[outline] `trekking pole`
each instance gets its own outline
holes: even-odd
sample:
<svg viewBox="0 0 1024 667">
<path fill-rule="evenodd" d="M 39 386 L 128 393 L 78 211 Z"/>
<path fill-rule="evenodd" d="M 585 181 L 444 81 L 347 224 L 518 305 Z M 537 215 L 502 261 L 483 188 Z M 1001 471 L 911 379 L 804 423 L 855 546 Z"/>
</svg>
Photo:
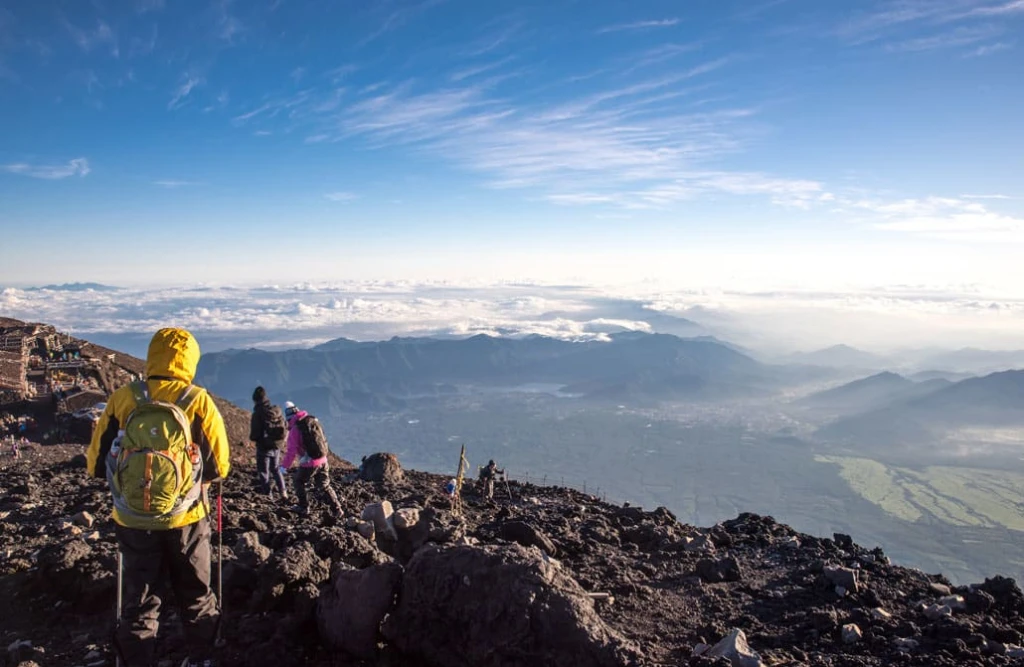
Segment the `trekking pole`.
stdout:
<svg viewBox="0 0 1024 667">
<path fill-rule="evenodd" d="M 117 588 L 116 595 L 116 614 L 114 632 L 115 663 L 116 667 L 125 667 L 122 657 L 119 639 L 119 632 L 122 614 L 123 596 L 123 556 L 121 550 L 118 549 L 116 558 L 117 568 L 116 584 Z"/>
<path fill-rule="evenodd" d="M 503 475 L 503 481 L 506 488 L 506 490 L 508 494 L 510 502 L 514 501 L 509 485 L 508 480 L 506 475 Z"/>
<path fill-rule="evenodd" d="M 223 615 L 224 615 L 222 570 L 223 560 L 223 479 L 218 479 L 217 516 L 218 545 L 217 580 L 217 600 L 219 613 L 215 641 L 215 647 L 219 648 L 224 646 L 225 642 L 222 636 Z"/>
</svg>

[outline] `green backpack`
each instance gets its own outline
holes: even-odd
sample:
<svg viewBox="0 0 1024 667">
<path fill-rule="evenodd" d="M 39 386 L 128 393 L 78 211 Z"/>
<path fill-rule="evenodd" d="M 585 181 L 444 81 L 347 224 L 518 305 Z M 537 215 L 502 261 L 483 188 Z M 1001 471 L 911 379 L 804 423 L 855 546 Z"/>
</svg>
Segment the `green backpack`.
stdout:
<svg viewBox="0 0 1024 667">
<path fill-rule="evenodd" d="M 188 511 L 202 497 L 202 455 L 194 442 L 186 409 L 201 391 L 193 385 L 188 385 L 176 403 L 151 400 L 146 381 L 131 384 L 137 405 L 130 414 L 113 445 L 107 460 L 107 479 L 113 495 L 113 503 L 122 521 L 129 527 L 143 529 L 168 529 L 174 518 Z"/>
</svg>

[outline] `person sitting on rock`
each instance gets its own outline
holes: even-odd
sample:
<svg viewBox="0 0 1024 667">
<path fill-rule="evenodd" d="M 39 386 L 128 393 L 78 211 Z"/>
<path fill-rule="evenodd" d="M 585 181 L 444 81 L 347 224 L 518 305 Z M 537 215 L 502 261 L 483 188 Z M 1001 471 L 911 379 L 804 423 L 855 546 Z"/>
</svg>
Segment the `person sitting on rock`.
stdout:
<svg viewBox="0 0 1024 667">
<path fill-rule="evenodd" d="M 494 459 L 488 461 L 487 466 L 482 469 L 479 474 L 479 481 L 483 488 L 484 497 L 489 500 L 493 499 L 495 478 L 499 475 L 504 475 L 504 469 L 498 469 Z"/>
<path fill-rule="evenodd" d="M 171 588 L 185 632 L 189 655 L 182 667 L 212 667 L 214 642 L 220 620 L 219 604 L 211 587 L 211 536 L 208 485 L 227 476 L 230 468 L 230 451 L 224 421 L 210 394 L 191 384 L 200 358 L 200 349 L 193 335 L 184 329 L 167 328 L 157 331 L 149 345 L 146 366 L 146 380 L 121 387 L 111 395 L 96 426 L 87 453 L 87 471 L 94 477 L 107 478 L 112 493 L 115 533 L 122 558 L 124 607 L 114 643 L 122 663 L 131 667 L 153 665 L 161 609 L 167 588 Z"/>
<path fill-rule="evenodd" d="M 289 425 L 286 455 L 280 467 L 283 474 L 298 457 L 299 467 L 294 479 L 295 493 L 297 502 L 296 511 L 304 517 L 309 514 L 309 490 L 321 501 L 330 506 L 335 515 L 339 517 L 344 513 L 330 482 L 328 455 L 329 448 L 318 420 L 313 416 L 300 409 L 288 400 L 285 404 L 285 416 Z"/>
<path fill-rule="evenodd" d="M 265 390 L 262 386 L 257 386 L 252 396 L 254 406 L 251 417 L 249 438 L 254 443 L 256 450 L 257 474 L 257 489 L 260 494 L 271 495 L 271 477 L 283 501 L 288 499 L 284 476 L 280 468 L 280 456 L 287 439 L 287 425 L 280 408 L 270 402 Z"/>
</svg>

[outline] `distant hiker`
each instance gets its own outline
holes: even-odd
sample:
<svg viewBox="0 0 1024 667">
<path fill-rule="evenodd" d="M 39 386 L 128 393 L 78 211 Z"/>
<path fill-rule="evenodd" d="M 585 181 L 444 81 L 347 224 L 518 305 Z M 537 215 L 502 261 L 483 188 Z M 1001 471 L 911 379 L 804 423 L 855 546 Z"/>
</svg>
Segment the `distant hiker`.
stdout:
<svg viewBox="0 0 1024 667">
<path fill-rule="evenodd" d="M 456 479 L 452 478 L 445 485 L 444 490 L 449 499 L 450 505 L 450 509 L 454 510 L 455 503 L 456 497 L 455 499 L 457 488 L 457 483 Z"/>
<path fill-rule="evenodd" d="M 14 459 L 20 459 L 21 453 L 18 441 L 12 437 L 10 444 L 11 449 L 11 453 Z"/>
<path fill-rule="evenodd" d="M 498 469 L 494 459 L 488 461 L 487 467 L 482 468 L 479 474 L 479 482 L 482 483 L 484 496 L 488 500 L 493 499 L 495 478 L 499 475 L 504 475 L 504 469 Z"/>
<path fill-rule="evenodd" d="M 87 454 L 87 470 L 95 477 L 106 477 L 113 496 L 115 531 L 123 561 L 124 605 L 115 646 L 124 664 L 131 667 L 153 664 L 161 607 L 168 587 L 173 593 L 186 634 L 189 656 L 183 665 L 196 666 L 212 665 L 212 654 L 220 617 L 217 599 L 211 588 L 211 531 L 208 493 L 209 483 L 228 475 L 230 454 L 224 421 L 208 392 L 191 384 L 201 353 L 195 338 L 185 329 L 167 328 L 157 331 L 149 345 L 146 366 L 147 379 L 121 387 L 111 395 L 95 429 Z"/>
<path fill-rule="evenodd" d="M 252 412 L 249 437 L 256 447 L 257 477 L 257 487 L 260 494 L 271 495 L 271 476 L 282 499 L 288 499 L 284 476 L 280 468 L 280 456 L 287 439 L 287 423 L 279 406 L 271 404 L 263 387 L 258 385 L 252 396 L 254 407 Z"/>
<path fill-rule="evenodd" d="M 323 502 L 329 505 L 336 516 L 340 516 L 344 513 L 330 482 L 329 465 L 328 461 L 329 445 L 318 420 L 289 401 L 285 403 L 285 416 L 288 421 L 289 429 L 286 454 L 281 466 L 281 472 L 287 471 L 295 460 L 299 458 L 299 467 L 294 479 L 295 492 L 297 501 L 296 510 L 305 517 L 309 512 L 309 501 L 308 494 L 310 490 Z"/>
</svg>

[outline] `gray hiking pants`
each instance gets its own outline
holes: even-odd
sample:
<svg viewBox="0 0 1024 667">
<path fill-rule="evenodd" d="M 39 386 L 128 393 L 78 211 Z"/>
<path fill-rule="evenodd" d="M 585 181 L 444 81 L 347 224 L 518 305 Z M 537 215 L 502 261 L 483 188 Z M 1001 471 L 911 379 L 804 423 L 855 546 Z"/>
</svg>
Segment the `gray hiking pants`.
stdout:
<svg viewBox="0 0 1024 667">
<path fill-rule="evenodd" d="M 211 527 L 208 518 L 178 529 L 147 531 L 116 526 L 116 535 L 123 558 L 124 605 L 117 639 L 126 667 L 147 667 L 153 662 L 162 598 L 169 587 L 176 601 L 184 628 L 190 656 L 201 658 L 212 653 L 219 617 L 216 597 L 210 587 L 211 567 Z"/>
<path fill-rule="evenodd" d="M 309 511 L 309 500 L 308 495 L 310 491 L 319 501 L 329 505 L 336 515 L 340 515 L 342 510 L 339 500 L 330 485 L 329 465 L 325 464 L 315 467 L 299 467 L 295 474 L 294 481 L 297 504 L 304 510 Z"/>
</svg>

